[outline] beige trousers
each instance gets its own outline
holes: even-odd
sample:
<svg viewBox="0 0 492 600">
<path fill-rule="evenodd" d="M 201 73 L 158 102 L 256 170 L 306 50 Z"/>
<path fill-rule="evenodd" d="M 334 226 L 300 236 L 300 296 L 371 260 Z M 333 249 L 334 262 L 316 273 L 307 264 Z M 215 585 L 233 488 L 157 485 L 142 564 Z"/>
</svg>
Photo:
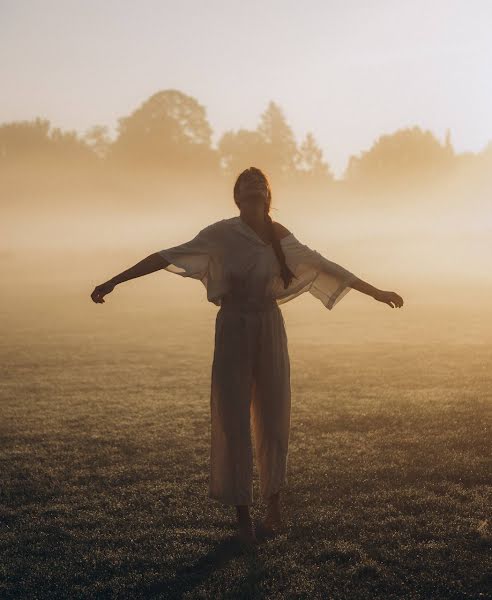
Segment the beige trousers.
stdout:
<svg viewBox="0 0 492 600">
<path fill-rule="evenodd" d="M 253 433 L 255 455 L 259 474 L 261 495 L 263 500 L 280 490 L 287 481 L 286 474 L 290 425 L 291 396 L 290 381 L 290 365 L 284 319 L 280 309 L 274 299 L 266 299 L 258 302 L 223 301 L 216 317 L 215 344 L 212 370 L 210 403 L 211 413 L 211 441 L 209 497 L 227 505 L 251 505 L 253 501 Z"/>
</svg>

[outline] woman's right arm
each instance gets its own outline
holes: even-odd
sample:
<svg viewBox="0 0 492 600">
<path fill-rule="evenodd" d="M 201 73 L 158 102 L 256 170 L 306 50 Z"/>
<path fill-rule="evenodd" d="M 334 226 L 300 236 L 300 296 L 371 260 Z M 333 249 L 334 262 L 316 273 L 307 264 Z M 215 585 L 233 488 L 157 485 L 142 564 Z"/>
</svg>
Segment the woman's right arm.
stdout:
<svg viewBox="0 0 492 600">
<path fill-rule="evenodd" d="M 114 277 L 109 281 L 116 285 L 135 278 L 155 272 L 168 266 L 169 262 L 166 260 L 157 252 L 148 256 L 133 266 Z"/>
<path fill-rule="evenodd" d="M 359 278 L 350 284 L 350 287 L 372 297 L 376 300 L 388 304 L 392 308 L 396 307 L 401 308 L 403 305 L 403 298 L 395 292 L 381 290 L 375 287 Z"/>
<path fill-rule="evenodd" d="M 104 296 L 113 291 L 114 287 L 119 284 L 135 278 L 166 268 L 170 263 L 162 256 L 157 252 L 148 256 L 133 266 L 112 278 L 106 282 L 97 286 L 94 290 L 91 295 L 92 300 L 96 303 L 104 303 Z"/>
</svg>

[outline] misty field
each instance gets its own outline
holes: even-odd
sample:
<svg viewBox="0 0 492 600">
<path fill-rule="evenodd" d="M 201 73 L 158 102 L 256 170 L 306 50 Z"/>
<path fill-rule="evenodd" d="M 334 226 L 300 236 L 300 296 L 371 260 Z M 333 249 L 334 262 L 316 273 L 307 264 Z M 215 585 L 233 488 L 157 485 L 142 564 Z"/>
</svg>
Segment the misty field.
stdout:
<svg viewBox="0 0 492 600">
<path fill-rule="evenodd" d="M 287 532 L 248 550 L 234 542 L 234 511 L 207 498 L 209 447 L 209 389 L 216 307 L 206 303 L 197 283 L 183 282 L 179 289 L 194 290 L 193 310 L 165 299 L 150 302 L 131 281 L 97 306 L 89 301 L 90 289 L 33 292 L 20 296 L 9 289 L 2 300 L 1 381 L 1 577 L 1 598 L 314 598 L 333 599 L 448 598 L 473 599 L 491 597 L 490 403 L 492 392 L 491 313 L 473 308 L 406 305 L 400 312 L 351 292 L 331 313 L 309 295 L 281 307 L 287 325 L 292 372 L 292 415 L 287 486 L 282 496 Z M 256 470 L 254 521 L 262 517 Z"/>
</svg>

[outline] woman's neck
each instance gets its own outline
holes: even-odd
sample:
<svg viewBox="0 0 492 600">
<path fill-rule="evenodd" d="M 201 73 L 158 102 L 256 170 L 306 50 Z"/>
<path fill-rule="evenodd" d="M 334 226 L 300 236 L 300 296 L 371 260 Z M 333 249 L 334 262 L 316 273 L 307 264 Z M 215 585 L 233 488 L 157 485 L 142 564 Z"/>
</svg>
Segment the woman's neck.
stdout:
<svg viewBox="0 0 492 600">
<path fill-rule="evenodd" d="M 255 229 L 265 229 L 265 220 L 264 213 L 252 214 L 247 214 L 241 213 L 240 218 L 247 224 Z"/>
</svg>

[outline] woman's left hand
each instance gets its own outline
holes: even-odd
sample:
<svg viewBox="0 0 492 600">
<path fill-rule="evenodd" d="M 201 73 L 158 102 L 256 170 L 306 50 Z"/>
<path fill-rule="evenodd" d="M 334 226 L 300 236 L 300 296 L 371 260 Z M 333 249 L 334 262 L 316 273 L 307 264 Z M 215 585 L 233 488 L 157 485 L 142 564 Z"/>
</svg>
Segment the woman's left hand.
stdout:
<svg viewBox="0 0 492 600">
<path fill-rule="evenodd" d="M 396 307 L 400 308 L 403 304 L 403 300 L 401 296 L 394 292 L 390 291 L 385 291 L 379 290 L 373 297 L 377 300 L 384 303 L 388 304 L 392 308 Z"/>
</svg>

